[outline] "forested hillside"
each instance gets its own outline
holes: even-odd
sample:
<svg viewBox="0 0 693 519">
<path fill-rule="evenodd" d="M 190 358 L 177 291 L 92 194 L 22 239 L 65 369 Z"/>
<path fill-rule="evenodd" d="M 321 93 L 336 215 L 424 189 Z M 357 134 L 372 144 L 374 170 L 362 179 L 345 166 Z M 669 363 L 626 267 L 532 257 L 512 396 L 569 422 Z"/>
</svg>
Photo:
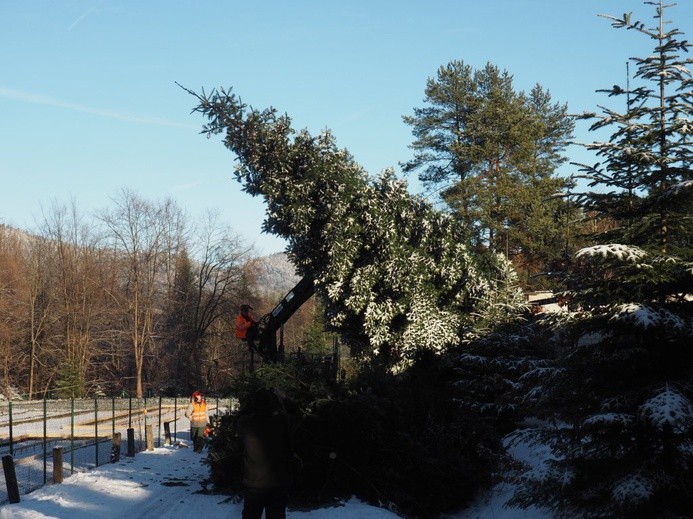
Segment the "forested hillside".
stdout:
<svg viewBox="0 0 693 519">
<path fill-rule="evenodd" d="M 212 218 L 193 227 L 172 202 L 151 202 L 124 190 L 115 207 L 96 216 L 80 214 L 78 208 L 54 208 L 45 219 L 38 234 L 31 234 L 3 225 L 0 229 L 0 353 L 2 357 L 1 393 L 30 398 L 128 394 L 145 395 L 163 391 L 186 394 L 191 387 L 200 387 L 210 392 L 223 391 L 231 375 L 247 370 L 248 352 L 233 336 L 233 323 L 239 304 L 249 302 L 256 308 L 258 317 L 270 309 L 297 281 L 293 268 L 282 253 L 264 258 L 253 258 L 252 249 Z M 300 326 L 287 328 L 288 339 L 292 345 L 300 342 Z M 310 319 L 310 305 L 296 321 Z"/>
</svg>

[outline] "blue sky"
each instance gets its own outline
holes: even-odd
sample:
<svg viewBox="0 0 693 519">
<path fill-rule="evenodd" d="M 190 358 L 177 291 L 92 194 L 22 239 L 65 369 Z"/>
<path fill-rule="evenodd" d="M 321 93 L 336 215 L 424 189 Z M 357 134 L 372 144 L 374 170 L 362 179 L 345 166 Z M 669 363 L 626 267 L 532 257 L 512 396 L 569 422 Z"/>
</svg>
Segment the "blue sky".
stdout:
<svg viewBox="0 0 693 519">
<path fill-rule="evenodd" d="M 282 251 L 284 242 L 259 232 L 264 213 L 263 201 L 243 193 L 233 177 L 233 155 L 216 139 L 199 135 L 202 119 L 191 112 L 196 100 L 175 85 L 175 81 L 193 90 L 231 87 L 247 103 L 258 108 L 273 106 L 292 117 L 295 126 L 316 133 L 328 126 L 343 146 L 372 174 L 410 159 L 412 134 L 401 118 L 422 104 L 426 80 L 441 66 L 457 58 L 478 69 L 490 62 L 513 75 L 516 90 L 528 90 L 537 82 L 551 92 L 554 101 L 565 103 L 574 114 L 613 102 L 595 90 L 624 82 L 626 61 L 632 56 L 645 56 L 653 47 L 647 39 L 631 31 L 613 29 L 598 13 L 618 15 L 632 10 L 634 17 L 651 25 L 653 10 L 640 0 L 353 0 L 349 1 L 311 0 L 112 0 L 0 0 L 0 222 L 33 230 L 52 203 L 65 204 L 73 200 L 84 214 L 107 208 L 121 189 L 128 188 L 151 200 L 171 197 L 194 219 L 211 208 L 260 254 Z M 668 12 L 673 24 L 693 40 L 693 0 L 681 0 Z M 576 131 L 577 140 L 592 140 L 583 122 Z M 567 154 L 575 161 L 586 158 L 582 150 L 572 147 Z M 410 179 L 411 191 L 418 191 L 416 179 Z"/>
</svg>

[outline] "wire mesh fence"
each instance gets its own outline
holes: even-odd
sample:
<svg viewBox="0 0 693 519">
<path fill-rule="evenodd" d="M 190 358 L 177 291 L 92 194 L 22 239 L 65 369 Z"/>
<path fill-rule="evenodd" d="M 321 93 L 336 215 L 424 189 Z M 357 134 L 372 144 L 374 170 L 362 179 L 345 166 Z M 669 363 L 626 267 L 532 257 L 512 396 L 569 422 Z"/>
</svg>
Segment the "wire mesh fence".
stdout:
<svg viewBox="0 0 693 519">
<path fill-rule="evenodd" d="M 188 420 L 183 416 L 190 399 L 157 397 L 152 399 L 112 398 L 25 401 L 0 401 L 0 457 L 11 456 L 14 466 L 20 494 L 25 494 L 53 481 L 53 448 L 62 447 L 64 478 L 75 472 L 83 472 L 110 462 L 113 437 L 119 432 L 125 443 L 129 429 L 134 445 L 134 453 L 146 449 L 146 428 L 151 424 L 155 446 L 161 446 L 164 439 L 164 430 L 170 431 L 172 441 L 189 437 Z M 207 399 L 209 415 L 220 414 L 227 409 L 232 409 L 237 405 L 234 399 Z M 7 484 L 4 471 L 0 471 L 0 505 L 8 502 Z"/>
</svg>

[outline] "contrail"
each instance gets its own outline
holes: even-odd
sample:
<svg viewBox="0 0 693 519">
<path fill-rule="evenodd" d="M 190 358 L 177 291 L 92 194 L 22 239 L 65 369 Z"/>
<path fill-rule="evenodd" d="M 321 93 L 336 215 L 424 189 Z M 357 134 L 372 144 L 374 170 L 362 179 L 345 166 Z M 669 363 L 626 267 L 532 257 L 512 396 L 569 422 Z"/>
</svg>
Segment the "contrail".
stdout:
<svg viewBox="0 0 693 519">
<path fill-rule="evenodd" d="M 94 5 L 90 8 L 74 21 L 66 30 L 70 31 L 83 19 L 91 12 L 96 8 L 96 5 Z"/>
<path fill-rule="evenodd" d="M 70 102 L 49 96 L 0 87 L 0 97 L 33 104 L 45 105 L 94 115 L 102 117 L 124 121 L 153 125 L 193 129 L 197 126 L 185 124 L 161 118 L 148 117 L 91 107 Z"/>
</svg>

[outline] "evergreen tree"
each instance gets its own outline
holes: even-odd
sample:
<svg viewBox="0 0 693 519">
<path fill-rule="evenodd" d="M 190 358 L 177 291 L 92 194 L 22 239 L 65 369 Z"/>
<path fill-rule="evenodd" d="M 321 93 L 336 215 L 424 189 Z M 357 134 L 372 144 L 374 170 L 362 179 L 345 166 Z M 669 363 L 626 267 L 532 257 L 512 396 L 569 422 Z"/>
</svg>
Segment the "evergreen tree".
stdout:
<svg viewBox="0 0 693 519">
<path fill-rule="evenodd" d="M 552 196 L 566 186 L 565 180 L 554 177 L 555 170 L 566 159 L 561 155 L 571 135 L 573 124 L 565 106 L 552 102 L 550 93 L 537 84 L 529 94 L 515 92 L 510 74 L 490 64 L 477 71 L 460 61 L 453 61 L 439 69 L 436 79 L 428 79 L 424 108 L 414 108 L 414 116 L 404 116 L 404 121 L 411 126 L 415 140 L 410 146 L 415 152 L 414 158 L 402 165 L 405 172 L 419 171 L 419 178 L 428 188 L 440 190 L 441 197 L 473 233 L 474 244 L 510 255 L 516 266 L 521 265 L 529 272 L 535 272 L 563 253 L 569 227 L 565 225 L 570 207 L 565 200 Z"/>
<path fill-rule="evenodd" d="M 693 59 L 680 57 L 692 47 L 688 41 L 680 39 L 681 32 L 676 29 L 667 30 L 663 11 L 668 7 L 660 2 L 648 2 L 655 6 L 657 26 L 651 29 L 641 22 L 632 20 L 630 12 L 619 18 L 608 16 L 613 27 L 631 29 L 654 41 L 654 53 L 646 58 L 630 58 L 636 65 L 635 79 L 644 80 L 644 84 L 635 88 L 616 85 L 604 91 L 611 97 L 624 98 L 625 111 L 603 108 L 603 114 L 586 113 L 581 117 L 593 121 L 590 130 L 614 129 L 608 142 L 596 142 L 585 145 L 603 161 L 593 165 L 581 164 L 581 178 L 589 181 L 589 187 L 600 186 L 600 191 L 584 193 L 578 198 L 582 205 L 597 217 L 607 217 L 617 223 L 616 227 L 594 237 L 601 243 L 615 242 L 636 245 L 650 251 L 692 259 L 691 239 L 693 227 L 690 204 L 693 175 L 691 168 L 693 157 L 690 140 L 693 106 L 691 73 L 688 68 Z"/>
<path fill-rule="evenodd" d="M 82 398 L 86 396 L 86 384 L 84 378 L 75 362 L 68 360 L 67 362 L 63 362 L 57 372 L 57 379 L 55 385 L 55 397 L 60 398 Z"/>
<path fill-rule="evenodd" d="M 453 219 L 435 210 L 425 201 L 408 193 L 406 184 L 387 170 L 377 179 L 370 179 L 347 151 L 338 149 L 328 130 L 315 138 L 306 131 L 293 131 L 288 116 L 278 116 L 274 109 L 260 111 L 249 109 L 231 92 L 221 90 L 198 96 L 200 103 L 195 109 L 210 119 L 204 130 L 209 134 L 223 133 L 225 145 L 237 155 L 239 162 L 235 175 L 249 194 L 263 196 L 267 205 L 267 218 L 263 224 L 265 230 L 287 239 L 289 256 L 301 275 L 311 276 L 325 305 L 328 325 L 339 332 L 353 350 L 381 358 L 385 363 L 401 367 L 408 364 L 419 349 L 439 351 L 459 342 L 461 336 L 469 332 L 481 317 L 496 307 L 511 308 L 517 304 L 518 292 L 512 285 L 506 289 L 504 276 L 508 273 L 504 259 L 490 255 L 484 262 L 470 252 L 465 228 Z"/>
<path fill-rule="evenodd" d="M 186 249 L 182 248 L 175 261 L 175 273 L 169 303 L 169 314 L 166 325 L 167 345 L 170 371 L 167 378 L 170 386 L 180 388 L 186 388 L 191 385 L 198 384 L 200 380 L 199 365 L 195 365 L 193 352 L 195 341 L 194 309 L 196 298 L 196 288 L 195 275 L 192 263 Z"/>
<path fill-rule="evenodd" d="M 309 309 L 311 313 L 308 325 L 301 335 L 301 349 L 304 353 L 320 355 L 327 355 L 332 353 L 334 336 L 325 330 L 324 307 L 317 301 Z"/>
<path fill-rule="evenodd" d="M 689 299 L 693 285 L 690 236 L 690 145 L 686 144 L 686 123 L 691 114 L 690 60 L 680 60 L 676 54 L 690 47 L 677 30 L 665 31 L 664 6 L 661 2 L 645 2 L 656 7 L 657 29 L 650 29 L 627 14 L 620 18 L 608 17 L 616 28 L 630 28 L 655 40 L 655 54 L 645 59 L 633 59 L 638 65 L 637 77 L 655 85 L 634 89 L 625 115 L 610 111 L 591 128 L 617 127 L 608 143 L 590 144 L 605 162 L 582 170 L 589 173 L 592 185 L 607 188 L 607 192 L 586 194 L 580 198 L 586 209 L 611 217 L 617 226 L 599 237 L 619 242 L 592 246 L 578 251 L 568 287 L 576 313 L 556 329 L 557 365 L 525 377 L 532 395 L 545 418 L 559 419 L 562 425 L 532 432 L 553 448 L 554 457 L 543 469 L 524 473 L 515 503 L 548 506 L 566 517 L 652 518 L 682 517 L 693 508 L 693 450 L 693 384 L 693 308 Z M 624 91 L 615 85 L 608 93 L 616 95 Z"/>
</svg>

